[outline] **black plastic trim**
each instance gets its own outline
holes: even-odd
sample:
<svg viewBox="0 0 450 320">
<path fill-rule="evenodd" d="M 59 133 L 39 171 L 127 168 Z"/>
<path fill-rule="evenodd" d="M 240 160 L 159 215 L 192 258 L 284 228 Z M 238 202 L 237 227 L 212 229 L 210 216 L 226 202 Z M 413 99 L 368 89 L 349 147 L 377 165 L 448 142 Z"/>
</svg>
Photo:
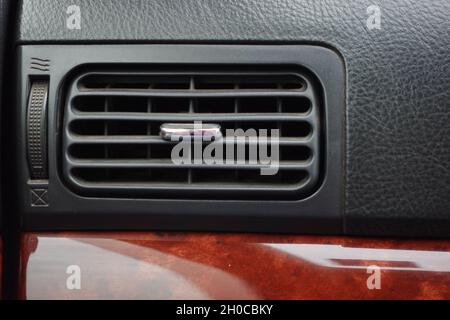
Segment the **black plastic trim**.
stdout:
<svg viewBox="0 0 450 320">
<path fill-rule="evenodd" d="M 49 154 L 48 207 L 32 207 L 30 203 L 29 174 L 25 159 L 25 145 L 21 142 L 16 154 L 19 161 L 17 174 L 19 181 L 18 199 L 24 229 L 148 229 L 283 232 L 324 233 L 342 233 L 343 175 L 344 138 L 343 134 L 345 93 L 345 77 L 343 60 L 333 51 L 319 46 L 283 45 L 277 46 L 251 45 L 84 45 L 38 45 L 19 47 L 19 72 L 21 79 L 18 88 L 18 134 L 22 139 L 25 134 L 24 125 L 27 79 L 32 76 L 50 75 L 48 107 L 48 150 Z M 325 152 L 326 164 L 323 170 L 323 183 L 313 194 L 304 199 L 296 201 L 263 201 L 215 200 L 86 198 L 75 194 L 66 188 L 58 172 L 61 125 L 62 95 L 67 78 L 73 70 L 87 65 L 120 64 L 124 63 L 147 64 L 185 64 L 284 65 L 295 65 L 310 70 L 324 88 L 323 101 L 326 110 L 323 130 L 327 144 Z M 50 60 L 49 71 L 34 70 L 29 68 L 32 56 Z"/>
</svg>

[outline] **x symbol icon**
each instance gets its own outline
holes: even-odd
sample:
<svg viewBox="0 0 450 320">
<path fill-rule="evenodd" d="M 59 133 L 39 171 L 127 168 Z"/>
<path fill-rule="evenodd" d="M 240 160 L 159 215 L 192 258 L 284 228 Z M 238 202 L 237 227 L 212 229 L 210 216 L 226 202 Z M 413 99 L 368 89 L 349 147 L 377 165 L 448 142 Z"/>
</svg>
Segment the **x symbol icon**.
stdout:
<svg viewBox="0 0 450 320">
<path fill-rule="evenodd" d="M 48 193 L 47 195 L 48 190 L 46 189 L 31 189 L 31 206 L 48 206 Z"/>
</svg>

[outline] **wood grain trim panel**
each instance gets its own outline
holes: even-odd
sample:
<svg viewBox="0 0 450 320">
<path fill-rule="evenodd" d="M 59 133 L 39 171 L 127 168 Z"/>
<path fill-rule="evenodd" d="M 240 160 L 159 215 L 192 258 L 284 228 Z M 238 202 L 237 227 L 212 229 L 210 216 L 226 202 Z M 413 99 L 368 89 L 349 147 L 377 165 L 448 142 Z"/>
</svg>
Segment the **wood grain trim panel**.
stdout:
<svg viewBox="0 0 450 320">
<path fill-rule="evenodd" d="M 21 239 L 20 298 L 25 299 L 450 299 L 450 240 L 421 241 L 409 240 L 386 240 L 363 238 L 278 235 L 191 233 L 109 232 L 101 233 L 72 232 L 68 233 L 23 233 Z M 67 280 L 72 274 L 66 273 L 69 266 L 79 266 L 81 274 L 81 289 L 67 289 Z M 376 272 L 380 275 L 380 289 L 369 289 L 367 285 L 368 278 Z"/>
</svg>

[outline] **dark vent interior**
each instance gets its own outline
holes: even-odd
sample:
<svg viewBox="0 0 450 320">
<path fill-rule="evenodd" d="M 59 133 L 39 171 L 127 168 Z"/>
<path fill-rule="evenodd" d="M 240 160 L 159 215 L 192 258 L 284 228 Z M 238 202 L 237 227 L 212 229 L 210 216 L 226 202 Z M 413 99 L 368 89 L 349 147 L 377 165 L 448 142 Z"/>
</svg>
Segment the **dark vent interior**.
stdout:
<svg viewBox="0 0 450 320">
<path fill-rule="evenodd" d="M 272 197 L 301 199 L 318 186 L 321 163 L 319 92 L 308 74 L 294 70 L 275 70 L 264 66 L 256 70 L 245 68 L 199 68 L 191 71 L 186 67 L 179 71 L 171 69 L 152 71 L 92 71 L 81 74 L 69 85 L 64 115 L 63 170 L 66 179 L 82 194 L 90 196 L 100 196 L 107 193 L 117 196 L 203 198 L 258 199 L 266 194 Z M 160 138 L 160 125 L 170 123 L 192 123 L 196 122 L 219 124 L 223 135 L 229 129 L 256 130 L 267 129 L 270 141 L 271 129 L 279 129 L 279 169 L 276 175 L 261 175 L 262 164 L 259 157 L 256 164 L 251 162 L 248 156 L 252 148 L 258 152 L 260 147 L 248 139 L 225 141 L 224 152 L 233 147 L 235 161 L 239 150 L 244 150 L 245 160 L 228 164 L 217 164 L 195 163 L 176 165 L 171 160 L 172 147 L 177 143 Z M 205 142 L 200 146 L 203 151 L 209 143 Z"/>
</svg>

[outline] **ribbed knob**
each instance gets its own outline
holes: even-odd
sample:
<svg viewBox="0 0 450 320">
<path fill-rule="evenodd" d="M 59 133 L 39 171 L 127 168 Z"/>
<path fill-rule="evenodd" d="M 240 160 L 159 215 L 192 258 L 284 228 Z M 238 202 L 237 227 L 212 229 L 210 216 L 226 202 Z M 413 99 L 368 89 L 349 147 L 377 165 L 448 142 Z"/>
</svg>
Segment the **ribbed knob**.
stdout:
<svg viewBox="0 0 450 320">
<path fill-rule="evenodd" d="M 48 94 L 48 81 L 36 81 L 32 83 L 28 102 L 27 127 L 27 144 L 28 158 L 30 170 L 30 175 L 32 179 L 48 179 L 47 160 L 47 139 L 46 135 L 47 131 L 46 118 L 46 114 Z"/>
</svg>

